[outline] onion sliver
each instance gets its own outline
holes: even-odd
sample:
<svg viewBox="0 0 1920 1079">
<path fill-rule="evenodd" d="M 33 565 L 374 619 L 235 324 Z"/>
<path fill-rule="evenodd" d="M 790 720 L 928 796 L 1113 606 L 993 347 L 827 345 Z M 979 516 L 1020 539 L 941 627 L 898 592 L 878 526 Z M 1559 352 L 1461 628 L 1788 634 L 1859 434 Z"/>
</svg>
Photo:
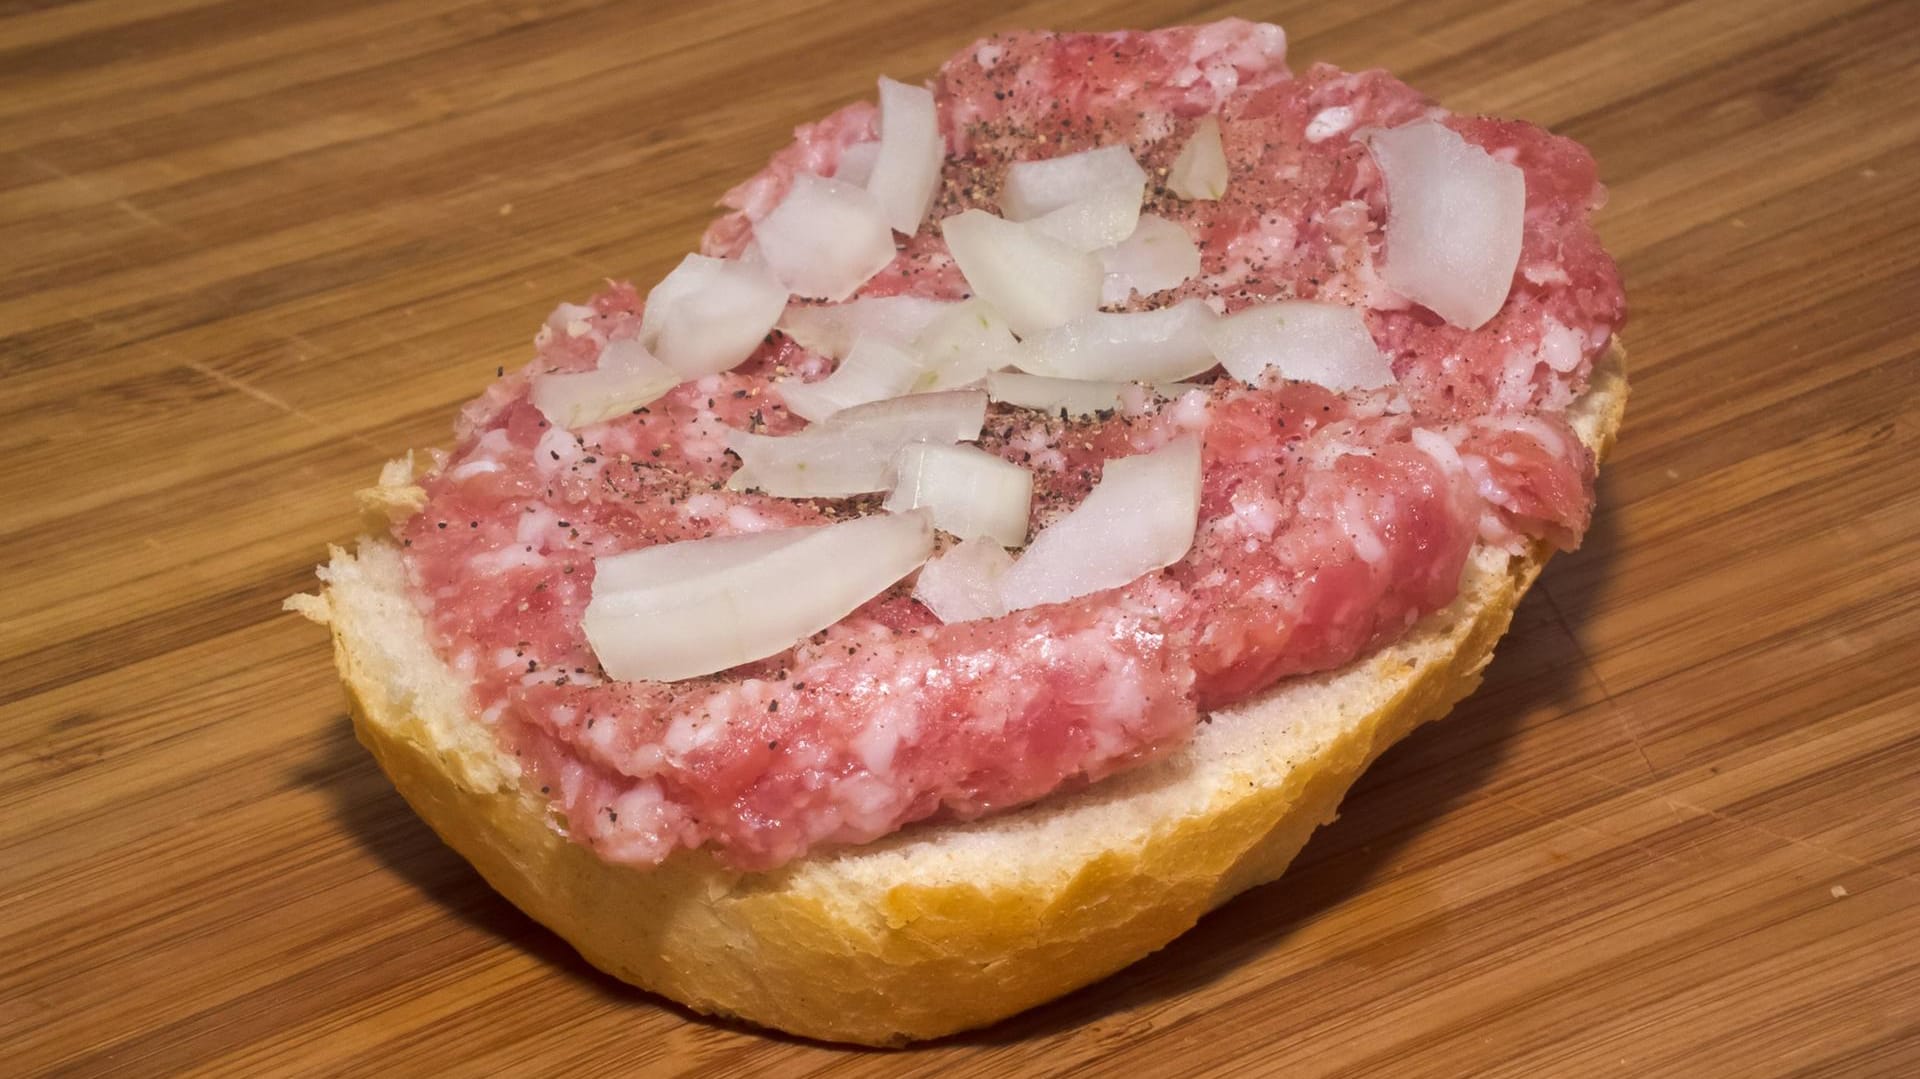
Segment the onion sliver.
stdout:
<svg viewBox="0 0 1920 1079">
<path fill-rule="evenodd" d="M 1202 118 L 1188 141 L 1178 153 L 1168 172 L 1167 186 L 1175 195 L 1188 200 L 1217 200 L 1225 194 L 1230 179 L 1217 116 L 1209 115 Z"/>
<path fill-rule="evenodd" d="M 887 221 L 894 230 L 910 236 L 917 232 L 929 209 L 938 186 L 945 154 L 934 98 L 929 90 L 883 77 L 879 80 L 880 127 L 880 150 L 865 185 L 878 202 Z"/>
<path fill-rule="evenodd" d="M 1183 436 L 1150 453 L 1107 461 L 1102 479 L 1079 506 L 1041 531 L 1001 580 L 1002 597 L 1009 611 L 1064 601 L 1101 590 L 1118 587 L 1181 559 L 1190 550 L 1196 529 L 1201 485 L 1201 446 L 1196 436 Z"/>
<path fill-rule="evenodd" d="M 1054 415 L 1065 414 L 1070 417 L 1083 417 L 1125 408 L 1127 391 L 1143 384 L 1132 382 L 1067 379 L 1012 372 L 994 372 L 986 376 L 985 386 L 991 400 Z M 1178 382 L 1144 385 L 1141 392 L 1172 398 L 1196 386 Z"/>
<path fill-rule="evenodd" d="M 912 341 L 932 322 L 957 304 L 912 296 L 898 295 L 882 297 L 863 297 L 836 304 L 789 306 L 779 321 L 778 328 L 802 347 L 816 353 L 838 359 L 845 357 L 856 339 L 865 336 L 880 337 L 903 343 Z"/>
<path fill-rule="evenodd" d="M 1019 345 L 1006 321 L 985 301 L 975 299 L 949 305 L 914 338 L 914 348 L 924 357 L 928 367 L 921 390 L 944 390 L 972 384 L 988 373 L 1011 365 L 1017 357 Z"/>
<path fill-rule="evenodd" d="M 776 437 L 729 430 L 726 444 L 744 463 L 727 484 L 734 490 L 758 489 L 779 497 L 839 497 L 887 490 L 892 484 L 892 465 L 901 448 L 917 442 L 948 443 L 978 439 L 985 417 L 988 396 L 980 390 L 959 390 L 895 398 L 849 408 L 792 436 Z"/>
<path fill-rule="evenodd" d="M 864 188 L 802 172 L 796 175 L 784 200 L 753 225 L 755 243 L 775 276 L 791 294 L 837 302 L 844 299 L 891 262 L 895 255 L 892 234 L 877 200 Z"/>
<path fill-rule="evenodd" d="M 925 373 L 925 360 L 913 350 L 880 337 L 863 337 L 857 340 L 832 374 L 817 382 L 807 383 L 795 378 L 775 379 L 773 387 L 789 410 L 805 419 L 817 423 L 849 407 L 904 395 L 912 391 Z"/>
<path fill-rule="evenodd" d="M 637 409 L 658 399 L 682 381 L 681 375 L 653 356 L 633 338 L 609 342 L 601 351 L 595 371 L 539 374 L 532 379 L 530 397 L 533 404 L 555 426 L 571 431 Z"/>
<path fill-rule="evenodd" d="M 880 144 L 877 140 L 848 145 L 842 150 L 832 178 L 865 187 L 871 175 L 879 155 Z"/>
<path fill-rule="evenodd" d="M 1382 276 L 1387 285 L 1463 329 L 1475 329 L 1489 321 L 1506 301 L 1520 256 L 1525 210 L 1525 178 L 1518 166 L 1498 160 L 1438 122 L 1422 121 L 1389 130 L 1372 132 L 1366 140 L 1386 182 L 1388 210 L 1385 228 L 1386 250 Z"/>
<path fill-rule="evenodd" d="M 744 361 L 757 349 L 786 306 L 787 291 L 764 265 L 690 254 L 647 295 L 638 339 L 659 359 L 689 380 L 729 369 Z"/>
<path fill-rule="evenodd" d="M 1136 292 L 1144 296 L 1176 287 L 1201 271 L 1200 249 L 1181 225 L 1157 215 L 1141 215 L 1133 232 L 1117 245 L 1099 251 L 1105 275 L 1102 304 L 1115 305 L 1126 303 Z"/>
<path fill-rule="evenodd" d="M 1104 272 L 1096 255 L 1076 251 L 1027 225 L 998 218 L 981 210 L 969 210 L 941 221 L 948 248 L 973 291 L 1003 315 L 1015 333 L 1023 335 L 1040 332 L 1098 308 Z"/>
<path fill-rule="evenodd" d="M 1334 390 L 1367 389 L 1387 385 L 1395 381 L 1390 363 L 1372 339 L 1360 309 L 1338 304 L 1304 301 L 1285 301 L 1251 308 L 1220 319 L 1209 328 L 1207 336 L 1216 357 L 1231 375 L 1248 383 L 1259 382 L 1262 371 L 1271 366 L 1284 378 L 1315 383 Z"/>
<path fill-rule="evenodd" d="M 927 607 L 945 624 L 997 617 L 1007 612 L 1000 594 L 1000 580 L 1014 561 L 999 544 L 985 538 L 964 541 L 925 563 L 916 580 L 913 597 Z"/>
<path fill-rule="evenodd" d="M 834 524 L 667 544 L 596 559 L 596 575 L 582 628 L 607 674 L 620 681 L 669 681 L 706 675 L 771 656 L 838 621 L 921 565 L 933 551 L 934 537 L 930 513 L 867 516 Z"/>
<path fill-rule="evenodd" d="M 1114 145 L 1043 160 L 1016 162 L 1008 167 L 1000 198 L 1000 208 L 1007 219 L 1015 221 L 1031 220 L 1079 201 L 1101 190 L 1118 188 L 1133 191 L 1132 203 L 1137 208 L 1145 194 L 1146 174 L 1125 146 Z"/>
<path fill-rule="evenodd" d="M 1052 377 L 1110 381 L 1173 381 L 1209 370 L 1216 362 L 1207 340 L 1206 330 L 1216 317 L 1203 301 L 1189 299 L 1167 308 L 1150 311 L 1117 313 L 1095 312 L 1025 340 L 1016 365 L 1024 371 Z"/>
<path fill-rule="evenodd" d="M 1035 229 L 1077 251 L 1092 252 L 1121 243 L 1135 231 L 1140 215 L 1140 191 L 1123 188 L 1106 188 L 1033 219 L 1028 223 Z"/>
<path fill-rule="evenodd" d="M 1021 546 L 1026 540 L 1033 479 L 1031 472 L 976 447 L 922 443 L 905 446 L 895 460 L 896 483 L 884 506 L 897 512 L 923 507 L 930 509 L 937 528 L 964 539 L 985 538 L 1007 547 Z"/>
</svg>

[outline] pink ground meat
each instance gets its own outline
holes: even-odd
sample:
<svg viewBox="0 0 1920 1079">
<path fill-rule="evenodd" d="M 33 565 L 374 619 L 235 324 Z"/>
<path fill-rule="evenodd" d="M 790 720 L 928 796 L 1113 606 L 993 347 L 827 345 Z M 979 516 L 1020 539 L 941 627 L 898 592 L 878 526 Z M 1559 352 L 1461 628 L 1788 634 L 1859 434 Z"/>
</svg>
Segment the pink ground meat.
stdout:
<svg viewBox="0 0 1920 1079">
<path fill-rule="evenodd" d="M 931 816 L 972 818 L 1125 770 L 1181 744 L 1204 713 L 1297 674 L 1338 667 L 1391 640 L 1453 597 L 1474 543 L 1576 545 L 1591 513 L 1593 463 L 1563 417 L 1625 312 L 1618 275 L 1587 222 L 1603 196 L 1592 160 L 1580 146 L 1523 123 L 1451 116 L 1383 72 L 1349 74 L 1321 65 L 1290 75 L 1278 29 L 1233 21 L 1146 33 L 997 35 L 959 52 L 934 83 L 950 156 L 933 214 L 861 295 L 967 296 L 939 235 L 937 219 L 973 206 L 993 210 L 1008 163 L 1124 142 L 1153 177 L 1145 210 L 1180 222 L 1202 246 L 1202 274 L 1176 289 L 1129 302 L 1137 310 L 1198 296 L 1225 312 L 1292 297 L 1360 305 L 1399 385 L 1350 395 L 1271 378 L 1253 387 L 1216 375 L 1203 390 L 1077 422 L 995 405 L 980 445 L 1034 471 L 1036 525 L 1065 513 L 1095 484 L 1106 459 L 1148 451 L 1187 431 L 1204 437 L 1204 486 L 1197 541 L 1183 561 L 1123 587 L 982 622 L 942 625 L 900 584 L 828 630 L 762 662 L 675 684 L 608 681 L 580 628 L 597 556 L 679 540 L 817 523 L 877 509 L 877 500 L 787 500 L 728 490 L 727 428 L 786 434 L 805 426 L 766 391 L 775 374 L 824 375 L 832 365 L 777 333 L 743 366 L 682 386 L 639 413 L 570 433 L 552 428 L 526 398 L 529 375 L 591 367 L 606 341 L 635 335 L 642 300 L 628 284 L 554 312 L 528 370 L 507 375 L 462 412 L 455 446 L 427 476 L 425 509 L 395 528 L 438 650 L 472 685 L 473 705 L 564 815 L 570 832 L 611 860 L 645 865 L 702 845 L 740 869 L 772 868 L 823 844 L 865 842 Z M 1387 206 L 1378 173 L 1353 131 L 1434 117 L 1525 172 L 1527 211 L 1521 261 L 1508 302 L 1487 326 L 1464 332 L 1392 292 L 1377 275 Z M 759 174 L 731 191 L 703 246 L 709 255 L 736 255 L 799 171 L 832 174 L 845 147 L 875 138 L 875 108 L 863 102 L 808 127 Z M 1219 114 L 1233 182 L 1218 202 L 1182 202 L 1157 182 L 1201 115 Z"/>
</svg>

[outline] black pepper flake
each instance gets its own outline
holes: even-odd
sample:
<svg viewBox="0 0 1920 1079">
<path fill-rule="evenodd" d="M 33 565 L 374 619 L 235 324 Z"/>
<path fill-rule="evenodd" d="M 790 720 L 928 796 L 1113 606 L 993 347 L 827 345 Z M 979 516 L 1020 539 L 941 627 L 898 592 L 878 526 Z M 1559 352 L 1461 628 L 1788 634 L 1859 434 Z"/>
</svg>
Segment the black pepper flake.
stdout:
<svg viewBox="0 0 1920 1079">
<path fill-rule="evenodd" d="M 504 366 L 502 365 L 496 367 L 496 377 L 504 377 Z"/>
<path fill-rule="evenodd" d="M 777 713 L 779 709 L 779 700 L 769 701 L 767 711 L 770 713 Z"/>
<path fill-rule="evenodd" d="M 527 669 L 529 673 L 537 670 L 537 661 L 530 658 L 527 662 Z"/>
<path fill-rule="evenodd" d="M 447 529 L 447 522 L 443 521 L 437 522 L 437 527 L 442 530 Z"/>
<path fill-rule="evenodd" d="M 770 740 L 767 744 L 769 750 L 778 750 L 780 742 L 776 739 L 774 740 Z"/>
<path fill-rule="evenodd" d="M 550 793 L 550 787 L 547 785 L 542 785 L 540 788 L 540 793 L 545 795 Z"/>
</svg>

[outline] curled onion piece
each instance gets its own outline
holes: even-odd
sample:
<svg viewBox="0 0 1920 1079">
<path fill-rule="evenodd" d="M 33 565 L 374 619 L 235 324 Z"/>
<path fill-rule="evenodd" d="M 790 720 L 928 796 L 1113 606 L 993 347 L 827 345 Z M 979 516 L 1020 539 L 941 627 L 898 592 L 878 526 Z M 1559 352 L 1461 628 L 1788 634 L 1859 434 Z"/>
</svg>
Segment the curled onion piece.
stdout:
<svg viewBox="0 0 1920 1079">
<path fill-rule="evenodd" d="M 1112 381 L 1173 381 L 1203 372 L 1216 364 L 1205 332 L 1216 316 L 1201 300 L 1189 299 L 1167 308 L 1141 312 L 1093 312 L 1025 340 L 1016 365 L 1028 373 L 1060 378 Z"/>
<path fill-rule="evenodd" d="M 587 639 L 608 674 L 614 679 L 667 681 L 702 676 L 776 654 L 834 623 L 920 566 L 933 551 L 934 537 L 930 513 L 867 516 L 834 524 L 666 544 L 595 559 L 596 574 L 583 622 Z"/>
<path fill-rule="evenodd" d="M 1177 287 L 1201 271 L 1200 249 L 1181 225 L 1157 215 L 1141 215 L 1133 232 L 1118 244 L 1099 251 L 1104 273 L 1102 304 L 1123 305 L 1135 293 L 1146 295 Z"/>
<path fill-rule="evenodd" d="M 833 374 L 817 382 L 807 383 L 795 378 L 776 379 L 772 385 L 788 409 L 803 418 L 816 423 L 853 406 L 905 395 L 913 390 L 925 374 L 926 361 L 913 350 L 880 337 L 859 337 Z"/>
<path fill-rule="evenodd" d="M 1028 221 L 1033 228 L 1077 251 L 1093 252 L 1122 242 L 1135 231 L 1140 215 L 1140 190 L 1125 188 L 1106 188 Z"/>
<path fill-rule="evenodd" d="M 649 353 L 636 339 L 611 341 L 602 349 L 595 370 L 583 372 L 539 374 L 532 379 L 530 400 L 553 426 L 571 431 L 625 413 L 657 400 L 681 382 L 681 375 Z"/>
<path fill-rule="evenodd" d="M 899 512 L 924 507 L 930 509 L 937 528 L 964 539 L 985 538 L 1010 548 L 1025 543 L 1032 492 L 1032 473 L 974 446 L 917 443 L 902 448 L 895 460 L 896 483 L 885 504 L 888 510 Z"/>
<path fill-rule="evenodd" d="M 1010 611 L 1061 601 L 1126 584 L 1181 559 L 1191 547 L 1196 532 L 1201 482 L 1201 446 L 1196 436 L 1183 436 L 1150 453 L 1107 461 L 1100 481 L 1078 507 L 1042 530 L 1001 580 L 1002 598 Z"/>
<path fill-rule="evenodd" d="M 877 200 L 865 188 L 803 172 L 796 176 L 784 200 L 753 225 L 755 242 L 774 275 L 791 294 L 837 302 L 844 299 L 891 262 L 895 254 L 891 230 Z"/>
<path fill-rule="evenodd" d="M 1521 251 L 1525 209 L 1525 178 L 1518 166 L 1496 159 L 1439 122 L 1421 121 L 1367 135 L 1367 144 L 1385 180 L 1387 193 L 1386 254 L 1382 275 L 1387 285 L 1459 327 L 1475 330 L 1497 314 L 1510 290 Z"/>
<path fill-rule="evenodd" d="M 1043 160 L 1017 162 L 1008 167 L 1000 198 L 1000 207 L 1007 220 L 1027 222 L 1080 201 L 1102 190 L 1132 191 L 1132 203 L 1137 209 L 1144 195 L 1146 174 L 1125 146 L 1114 145 Z"/>
<path fill-rule="evenodd" d="M 944 390 L 973 384 L 987 373 L 1011 366 L 1020 347 L 1004 318 L 988 304 L 978 298 L 949 305 L 914 338 L 914 346 L 927 362 L 927 373 L 919 390 Z"/>
<path fill-rule="evenodd" d="M 907 396 L 851 407 L 794 435 L 779 437 L 729 430 L 726 444 L 744 463 L 727 484 L 734 490 L 757 489 L 779 497 L 839 497 L 887 490 L 891 486 L 893 461 L 903 447 L 916 442 L 945 443 L 977 440 L 985 418 L 987 397 L 983 390 L 960 390 Z"/>
<path fill-rule="evenodd" d="M 945 624 L 997 617 L 1007 612 L 1000 594 L 1000 581 L 1014 560 L 998 543 L 985 539 L 968 539 L 929 561 L 921 569 L 912 595 Z"/>
<path fill-rule="evenodd" d="M 1024 335 L 1054 327 L 1099 307 L 1103 273 L 1097 256 L 1075 250 L 1027 225 L 1006 220 L 976 209 L 943 219 L 942 230 L 951 253 L 972 290 L 1003 315 L 1015 333 Z"/>
<path fill-rule="evenodd" d="M 878 337 L 900 342 L 911 342 L 931 323 L 957 304 L 906 295 L 863 297 L 836 304 L 789 306 L 778 322 L 778 328 L 802 347 L 816 353 L 838 359 L 845 357 L 856 339 L 865 336 Z"/>
<path fill-rule="evenodd" d="M 1194 131 L 1169 168 L 1167 185 L 1175 195 L 1188 200 L 1217 200 L 1225 194 L 1230 179 L 1217 116 L 1209 115 L 1202 118 Z"/>
<path fill-rule="evenodd" d="M 1339 304 L 1304 301 L 1286 301 L 1249 308 L 1218 320 L 1206 330 L 1211 349 L 1228 372 L 1244 382 L 1258 382 L 1264 369 L 1274 367 L 1283 378 L 1315 383 L 1333 390 L 1366 389 L 1387 385 L 1395 381 L 1390 363 L 1375 344 L 1359 309 Z"/>
<path fill-rule="evenodd" d="M 689 380 L 729 369 L 744 361 L 757 349 L 786 306 L 787 291 L 762 264 L 690 254 L 647 295 L 638 339 L 663 362 Z"/>
<path fill-rule="evenodd" d="M 1065 414 L 1070 417 L 1083 417 L 1124 408 L 1128 391 L 1142 384 L 1125 381 L 1102 381 L 1047 377 L 1015 372 L 994 372 L 986 376 L 985 386 L 991 400 L 1054 415 Z M 1145 391 L 1170 399 L 1196 386 L 1176 382 L 1147 385 Z"/>
<path fill-rule="evenodd" d="M 934 97 L 929 90 L 883 77 L 879 80 L 880 148 L 864 187 L 875 196 L 890 227 L 909 236 L 917 232 L 933 201 L 945 156 Z"/>
</svg>

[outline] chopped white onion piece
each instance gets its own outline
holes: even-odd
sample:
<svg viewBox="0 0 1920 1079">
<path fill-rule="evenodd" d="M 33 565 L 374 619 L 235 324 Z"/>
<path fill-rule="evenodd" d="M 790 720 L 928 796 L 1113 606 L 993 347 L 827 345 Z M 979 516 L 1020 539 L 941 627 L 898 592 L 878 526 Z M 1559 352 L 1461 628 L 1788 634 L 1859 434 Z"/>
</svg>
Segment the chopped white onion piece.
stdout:
<svg viewBox="0 0 1920 1079">
<path fill-rule="evenodd" d="M 1169 168 L 1167 186 L 1175 195 L 1188 200 L 1216 200 L 1224 196 L 1230 180 L 1217 116 L 1209 115 L 1201 119 L 1194 132 Z"/>
<path fill-rule="evenodd" d="M 866 189 L 847 183 L 803 173 L 796 175 L 784 200 L 753 225 L 755 242 L 775 277 L 792 294 L 838 302 L 844 299 L 891 262 L 895 254 L 892 233 L 878 202 Z"/>
<path fill-rule="evenodd" d="M 1205 331 L 1216 317 L 1203 301 L 1189 299 L 1167 308 L 1150 311 L 1117 313 L 1095 312 L 1025 340 L 1016 365 L 1029 373 L 1053 377 L 1108 381 L 1173 381 L 1203 372 L 1216 365 Z"/>
<path fill-rule="evenodd" d="M 1216 321 L 1208 330 L 1208 341 L 1225 370 L 1243 382 L 1258 382 L 1263 370 L 1273 366 L 1283 378 L 1315 383 L 1335 390 L 1368 389 L 1387 385 L 1395 381 L 1390 363 L 1374 343 L 1359 309 L 1339 304 L 1304 301 L 1286 301 L 1249 308 Z"/>
<path fill-rule="evenodd" d="M 817 423 L 849 407 L 904 395 L 912 391 L 920 381 L 926 369 L 925 360 L 913 350 L 880 337 L 859 337 L 832 374 L 818 382 L 806 383 L 797 378 L 776 379 L 773 387 L 789 410 L 805 419 Z"/>
<path fill-rule="evenodd" d="M 1137 208 L 1145 194 L 1146 174 L 1125 146 L 1114 145 L 1043 160 L 1017 162 L 1008 167 L 1000 198 L 1000 207 L 1006 218 L 1015 221 L 1028 221 L 1082 200 L 1099 191 L 1114 188 L 1133 191 L 1132 204 Z"/>
<path fill-rule="evenodd" d="M 1074 250 L 1027 225 L 1005 220 L 976 209 L 943 219 L 942 228 L 949 250 L 973 291 L 1002 314 L 1015 333 L 1023 336 L 1050 328 L 1098 308 L 1103 274 L 1097 256 Z"/>
<path fill-rule="evenodd" d="M 1118 587 L 1181 559 L 1190 548 L 1196 531 L 1201 481 L 1201 448 L 1199 440 L 1189 434 L 1145 455 L 1108 460 L 1099 483 L 1078 507 L 1042 530 L 1001 580 L 1002 597 L 1009 611 L 1063 601 L 1105 589 Z"/>
<path fill-rule="evenodd" d="M 882 77 L 879 81 L 880 129 L 880 149 L 865 186 L 876 198 L 887 221 L 894 230 L 910 236 L 917 232 L 935 196 L 945 156 L 934 97 L 929 90 Z"/>
<path fill-rule="evenodd" d="M 1092 252 L 1120 243 L 1134 232 L 1140 216 L 1141 193 L 1138 189 L 1106 188 L 1093 192 L 1084 198 L 1051 211 L 1028 222 L 1033 228 L 1077 251 Z"/>
<path fill-rule="evenodd" d="M 1109 305 L 1124 304 L 1137 292 L 1142 296 L 1177 287 L 1201 271 L 1200 249 L 1181 225 L 1157 215 L 1141 215 L 1133 232 L 1117 245 L 1099 251 L 1104 273 L 1102 303 Z"/>
<path fill-rule="evenodd" d="M 1013 563 L 1012 557 L 997 543 L 984 539 L 971 539 L 962 542 L 922 566 L 912 595 L 945 624 L 997 617 L 1007 612 L 1000 594 L 1000 580 Z"/>
<path fill-rule="evenodd" d="M 896 483 L 884 506 L 895 513 L 925 506 L 932 511 L 935 527 L 964 539 L 983 537 L 1010 548 L 1025 543 L 1032 490 L 1031 472 L 974 446 L 919 443 L 904 447 L 895 459 Z"/>
<path fill-rule="evenodd" d="M 929 513 L 867 516 L 834 524 L 667 544 L 595 559 L 596 575 L 583 623 L 587 639 L 609 676 L 620 681 L 669 681 L 706 675 L 776 654 L 834 623 L 920 566 L 933 551 L 934 535 Z"/>
<path fill-rule="evenodd" d="M 681 375 L 658 360 L 635 340 L 625 339 L 608 343 L 601 351 L 595 370 L 583 372 L 539 374 L 532 379 L 530 399 L 553 426 L 572 431 L 652 403 L 683 381 Z"/>
<path fill-rule="evenodd" d="M 1439 122 L 1421 121 L 1390 130 L 1372 132 L 1366 140 L 1385 180 L 1388 204 L 1385 263 L 1381 273 L 1387 285 L 1461 328 L 1476 329 L 1497 314 L 1510 290 L 1521 250 L 1526 197 L 1524 175 L 1516 165 L 1496 159 Z"/>
<path fill-rule="evenodd" d="M 1015 372 L 995 372 L 987 375 L 985 385 L 991 400 L 1054 415 L 1064 413 L 1070 417 L 1082 417 L 1123 408 L 1127 389 L 1141 384 L 1127 381 L 1096 381 L 1040 376 Z M 1191 384 L 1175 382 L 1146 385 L 1146 389 L 1159 396 L 1171 398 L 1196 387 Z"/>
<path fill-rule="evenodd" d="M 880 152 L 880 144 L 878 140 L 851 144 L 843 148 L 832 178 L 865 187 L 872 173 Z"/>
<path fill-rule="evenodd" d="M 944 390 L 972 384 L 988 373 L 1012 365 L 1020 347 L 1006 321 L 989 305 L 978 298 L 950 305 L 927 325 L 914 340 L 914 347 L 928 363 L 928 374 L 920 390 Z"/>
<path fill-rule="evenodd" d="M 744 361 L 758 348 L 785 308 L 788 293 L 764 265 L 690 254 L 647 295 L 638 339 L 658 358 L 689 380 L 729 369 Z"/>
<path fill-rule="evenodd" d="M 985 418 L 987 396 L 983 390 L 961 390 L 894 398 L 848 408 L 794 435 L 778 437 L 731 430 L 727 434 L 727 447 L 742 459 L 743 465 L 728 482 L 734 490 L 757 489 L 779 497 L 839 497 L 887 490 L 892 484 L 892 463 L 902 448 L 915 442 L 950 443 L 977 439 Z"/>
<path fill-rule="evenodd" d="M 911 296 L 898 295 L 882 297 L 863 297 L 836 304 L 788 306 L 777 327 L 806 350 L 837 359 L 844 358 L 857 338 L 865 336 L 880 337 L 903 343 L 912 341 L 932 322 L 957 304 Z"/>
</svg>

